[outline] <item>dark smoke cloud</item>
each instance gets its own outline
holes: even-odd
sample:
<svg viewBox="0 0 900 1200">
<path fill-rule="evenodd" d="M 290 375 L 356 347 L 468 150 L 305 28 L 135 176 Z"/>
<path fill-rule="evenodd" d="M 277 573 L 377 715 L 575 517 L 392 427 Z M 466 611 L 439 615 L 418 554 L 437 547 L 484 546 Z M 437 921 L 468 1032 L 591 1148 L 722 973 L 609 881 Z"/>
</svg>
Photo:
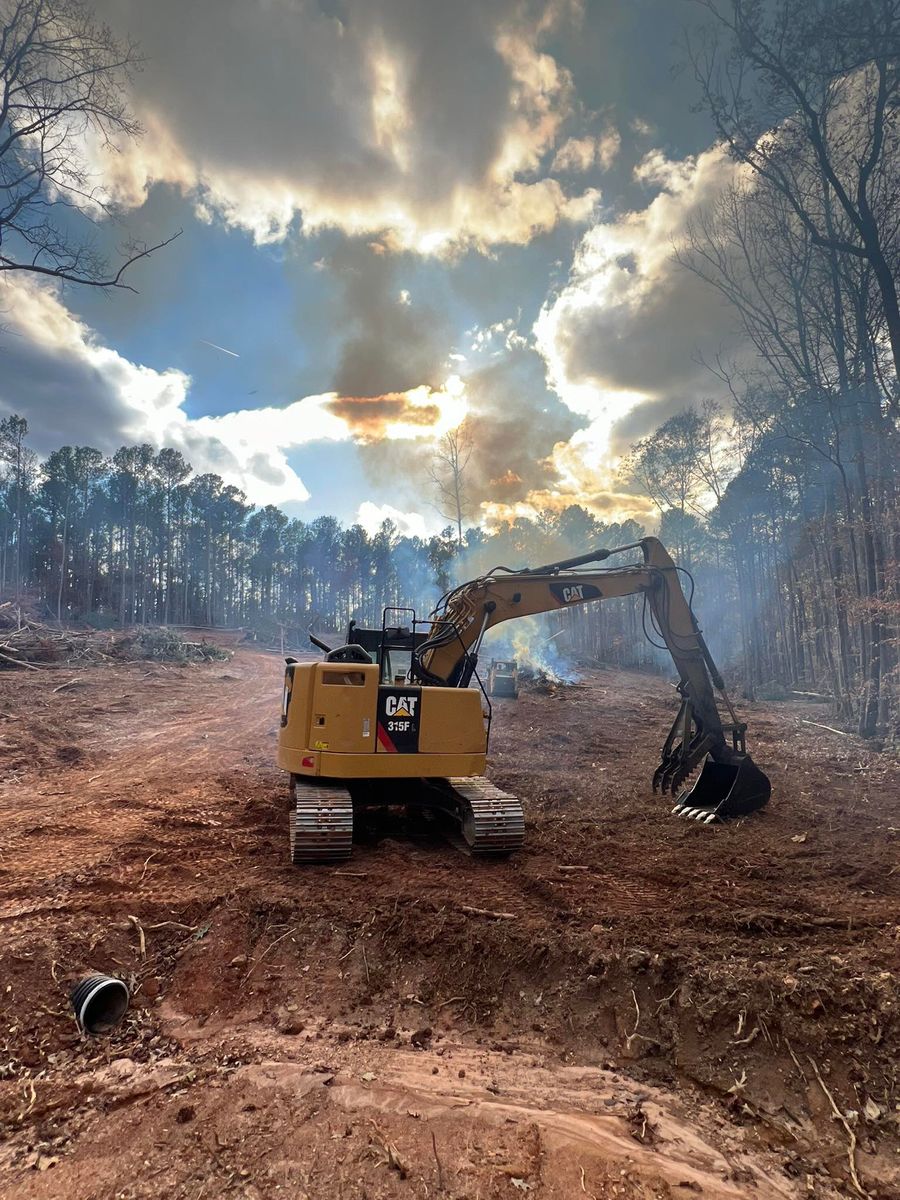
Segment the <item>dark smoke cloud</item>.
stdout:
<svg viewBox="0 0 900 1200">
<path fill-rule="evenodd" d="M 380 244 L 353 240 L 339 245 L 324 263 L 338 285 L 339 297 L 333 308 L 335 325 L 342 339 L 333 388 L 345 396 L 373 397 L 400 392 L 422 385 L 439 386 L 446 377 L 445 362 L 453 338 L 447 319 L 416 295 L 407 302 L 401 296 L 402 286 L 399 277 L 405 259 L 385 254 Z"/>
<path fill-rule="evenodd" d="M 464 477 L 471 518 L 477 522 L 481 504 L 498 501 L 511 504 L 526 497 L 530 491 L 553 487 L 558 477 L 549 457 L 556 443 L 565 441 L 586 423 L 567 409 L 545 387 L 542 359 L 531 348 L 515 345 L 493 364 L 464 376 L 469 408 L 465 426 L 473 446 Z M 434 447 L 429 441 L 364 441 L 357 450 L 366 477 L 376 489 L 391 486 L 397 507 L 414 509 L 433 521 L 437 503 L 436 488 L 430 476 Z"/>
<path fill-rule="evenodd" d="M 556 473 L 548 458 L 556 443 L 566 441 L 586 422 L 566 409 L 545 387 L 542 360 L 531 348 L 516 345 L 498 362 L 470 375 L 466 381 L 470 407 L 467 428 L 473 440 L 473 451 L 468 470 L 468 489 L 473 502 L 498 501 L 509 503 L 525 498 L 530 491 L 546 488 L 556 482 Z"/>
</svg>

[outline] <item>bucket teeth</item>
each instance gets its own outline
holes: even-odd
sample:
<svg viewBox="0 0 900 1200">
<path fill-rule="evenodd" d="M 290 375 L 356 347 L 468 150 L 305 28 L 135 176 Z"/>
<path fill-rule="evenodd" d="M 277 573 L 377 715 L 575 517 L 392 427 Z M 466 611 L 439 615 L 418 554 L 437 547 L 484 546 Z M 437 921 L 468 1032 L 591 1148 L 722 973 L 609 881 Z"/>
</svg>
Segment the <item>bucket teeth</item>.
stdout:
<svg viewBox="0 0 900 1200">
<path fill-rule="evenodd" d="M 749 755 L 739 755 L 734 762 L 719 762 L 708 756 L 696 781 L 681 791 L 675 815 L 709 824 L 746 816 L 764 807 L 770 797 L 771 785 L 767 777 L 752 761 Z"/>
<path fill-rule="evenodd" d="M 672 816 L 681 816 L 683 812 L 683 807 L 681 804 L 677 804 L 672 810 Z"/>
</svg>

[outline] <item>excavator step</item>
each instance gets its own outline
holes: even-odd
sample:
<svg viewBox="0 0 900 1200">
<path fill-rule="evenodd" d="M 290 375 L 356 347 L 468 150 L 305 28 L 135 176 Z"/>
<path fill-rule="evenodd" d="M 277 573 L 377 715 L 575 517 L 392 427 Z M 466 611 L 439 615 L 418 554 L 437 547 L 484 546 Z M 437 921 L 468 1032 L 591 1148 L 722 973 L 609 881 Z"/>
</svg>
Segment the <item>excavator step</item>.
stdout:
<svg viewBox="0 0 900 1200">
<path fill-rule="evenodd" d="M 472 854 L 505 854 L 520 849 L 524 839 L 524 815 L 520 801 L 481 777 L 458 777 L 447 780 L 461 811 L 462 836 Z"/>
<path fill-rule="evenodd" d="M 292 809 L 290 813 L 290 841 L 291 859 L 294 864 L 335 862 L 347 859 L 352 852 L 353 821 L 353 803 L 349 792 L 345 787 L 306 780 L 301 777 L 292 781 Z"/>
</svg>

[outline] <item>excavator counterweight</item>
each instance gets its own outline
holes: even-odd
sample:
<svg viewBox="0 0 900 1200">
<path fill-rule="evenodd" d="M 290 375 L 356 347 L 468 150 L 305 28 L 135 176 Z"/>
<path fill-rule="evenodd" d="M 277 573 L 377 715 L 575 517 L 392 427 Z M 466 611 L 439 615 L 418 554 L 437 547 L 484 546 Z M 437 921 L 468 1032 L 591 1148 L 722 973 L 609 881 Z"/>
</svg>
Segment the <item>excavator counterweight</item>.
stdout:
<svg viewBox="0 0 900 1200">
<path fill-rule="evenodd" d="M 354 811 L 369 806 L 401 805 L 450 818 L 461 843 L 475 854 L 508 853 L 520 846 L 525 832 L 521 804 L 483 778 L 490 728 L 490 704 L 486 694 L 473 686 L 480 647 L 487 630 L 506 620 L 634 594 L 643 595 L 646 615 L 679 670 L 680 709 L 665 741 L 652 788 L 678 797 L 675 814 L 708 823 L 745 816 L 766 805 L 772 788 L 745 749 L 746 725 L 739 721 L 678 578 L 679 570 L 656 538 L 614 550 L 603 549 L 537 568 L 517 571 L 500 568 L 451 590 L 426 622 L 407 610 L 386 609 L 381 630 L 360 629 L 351 621 L 345 645 L 332 649 L 312 638 L 325 655 L 322 663 L 287 662 L 278 761 L 290 773 L 293 802 L 291 841 L 294 862 L 329 861 L 349 855 Z M 643 562 L 619 568 L 597 567 L 613 555 L 640 549 Z M 404 615 L 406 624 L 389 624 L 389 613 Z M 716 700 L 717 690 L 729 717 L 723 722 Z"/>
</svg>

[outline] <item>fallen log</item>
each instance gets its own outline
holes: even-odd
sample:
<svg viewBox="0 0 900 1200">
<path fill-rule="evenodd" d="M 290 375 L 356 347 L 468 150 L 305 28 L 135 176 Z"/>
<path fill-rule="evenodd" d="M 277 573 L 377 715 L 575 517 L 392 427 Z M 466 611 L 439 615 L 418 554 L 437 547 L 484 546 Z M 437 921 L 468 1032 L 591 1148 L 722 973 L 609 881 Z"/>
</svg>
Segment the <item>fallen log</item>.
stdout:
<svg viewBox="0 0 900 1200">
<path fill-rule="evenodd" d="M 805 719 L 801 719 L 801 723 L 817 727 L 845 737 L 853 736 L 847 731 L 840 730 L 823 724 Z"/>
<path fill-rule="evenodd" d="M 517 919 L 516 914 L 505 912 L 484 909 L 466 905 L 460 905 L 462 911 L 472 915 L 476 915 L 494 919 L 514 920 Z"/>
</svg>

